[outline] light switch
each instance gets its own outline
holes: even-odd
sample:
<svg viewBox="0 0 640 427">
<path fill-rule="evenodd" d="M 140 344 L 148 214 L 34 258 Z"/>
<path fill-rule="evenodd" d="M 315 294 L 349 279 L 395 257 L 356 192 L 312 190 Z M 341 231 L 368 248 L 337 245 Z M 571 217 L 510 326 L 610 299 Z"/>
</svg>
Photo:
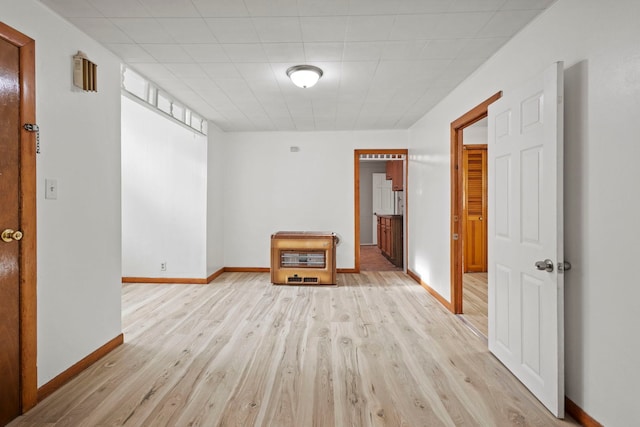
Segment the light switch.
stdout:
<svg viewBox="0 0 640 427">
<path fill-rule="evenodd" d="M 54 200 L 57 199 L 57 180 L 55 179 L 46 179 L 45 182 L 45 199 L 50 199 Z"/>
</svg>

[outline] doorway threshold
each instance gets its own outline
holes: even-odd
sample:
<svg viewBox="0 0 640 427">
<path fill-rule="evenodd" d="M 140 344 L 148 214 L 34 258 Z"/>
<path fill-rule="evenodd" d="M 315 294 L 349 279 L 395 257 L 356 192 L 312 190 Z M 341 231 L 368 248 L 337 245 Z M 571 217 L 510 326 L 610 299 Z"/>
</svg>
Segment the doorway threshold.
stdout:
<svg viewBox="0 0 640 427">
<path fill-rule="evenodd" d="M 466 318 L 463 314 L 457 314 L 456 317 L 475 335 L 479 338 L 488 346 L 488 338 L 477 328 L 470 322 Z"/>
</svg>

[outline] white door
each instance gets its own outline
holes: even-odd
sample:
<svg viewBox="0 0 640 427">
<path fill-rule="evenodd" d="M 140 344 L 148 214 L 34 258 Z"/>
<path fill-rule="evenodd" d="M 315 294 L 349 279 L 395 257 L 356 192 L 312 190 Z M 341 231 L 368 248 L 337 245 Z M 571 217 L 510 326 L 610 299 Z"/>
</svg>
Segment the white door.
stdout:
<svg viewBox="0 0 640 427">
<path fill-rule="evenodd" d="M 377 221 L 376 214 L 394 214 L 394 195 L 392 189 L 392 180 L 386 180 L 386 173 L 372 173 L 372 187 L 373 191 L 372 200 L 373 225 L 372 229 L 373 233 L 373 244 L 377 244 Z"/>
<path fill-rule="evenodd" d="M 557 417 L 564 417 L 564 336 L 563 273 L 558 270 L 558 263 L 563 262 L 563 63 L 556 63 L 540 75 L 518 88 L 506 92 L 504 96 L 489 107 L 489 144 L 488 148 L 489 196 L 488 254 L 489 258 L 489 350 Z M 551 263 L 552 271 L 545 270 L 544 260 Z M 542 261 L 541 270 L 536 267 L 537 261 Z"/>
</svg>

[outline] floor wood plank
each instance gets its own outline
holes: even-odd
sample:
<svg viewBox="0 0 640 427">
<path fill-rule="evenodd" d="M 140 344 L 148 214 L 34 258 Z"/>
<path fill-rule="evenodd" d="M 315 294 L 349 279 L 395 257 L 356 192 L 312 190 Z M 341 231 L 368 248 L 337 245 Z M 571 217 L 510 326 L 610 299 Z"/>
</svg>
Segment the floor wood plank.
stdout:
<svg viewBox="0 0 640 427">
<path fill-rule="evenodd" d="M 390 262 L 382 253 L 378 246 L 374 245 L 360 245 L 360 271 L 402 271 L 403 269 Z"/>
<path fill-rule="evenodd" d="M 125 343 L 9 426 L 236 426 L 550 426 L 577 425 L 571 420 L 556 420 L 487 350 L 485 344 L 403 272 L 369 272 L 360 274 L 339 274 L 337 287 L 313 286 L 273 286 L 267 273 L 225 273 L 209 285 L 124 284 L 122 294 Z"/>
<path fill-rule="evenodd" d="M 481 332 L 486 337 L 488 337 L 488 276 L 485 271 L 484 273 L 465 273 L 463 276 L 463 311 L 465 319 Z"/>
</svg>

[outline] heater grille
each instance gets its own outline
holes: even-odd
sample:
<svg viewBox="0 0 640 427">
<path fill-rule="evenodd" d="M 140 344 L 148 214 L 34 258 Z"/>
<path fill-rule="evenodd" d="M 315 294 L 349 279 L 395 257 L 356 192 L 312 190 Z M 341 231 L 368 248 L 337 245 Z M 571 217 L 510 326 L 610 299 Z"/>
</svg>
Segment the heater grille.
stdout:
<svg viewBox="0 0 640 427">
<path fill-rule="evenodd" d="M 73 58 L 74 65 L 73 72 L 73 82 L 75 86 L 87 91 L 97 92 L 97 65 L 89 60 L 83 52 L 79 51 Z"/>
<path fill-rule="evenodd" d="M 299 277 L 301 276 L 293 275 L 295 276 L 291 276 L 287 277 L 287 283 L 319 283 L 319 278 L 317 277 Z"/>
<path fill-rule="evenodd" d="M 326 264 L 325 251 L 308 251 L 304 252 L 292 251 L 282 251 L 281 254 L 281 262 L 280 260 L 281 267 L 289 268 L 293 267 L 310 268 L 324 268 Z"/>
</svg>

